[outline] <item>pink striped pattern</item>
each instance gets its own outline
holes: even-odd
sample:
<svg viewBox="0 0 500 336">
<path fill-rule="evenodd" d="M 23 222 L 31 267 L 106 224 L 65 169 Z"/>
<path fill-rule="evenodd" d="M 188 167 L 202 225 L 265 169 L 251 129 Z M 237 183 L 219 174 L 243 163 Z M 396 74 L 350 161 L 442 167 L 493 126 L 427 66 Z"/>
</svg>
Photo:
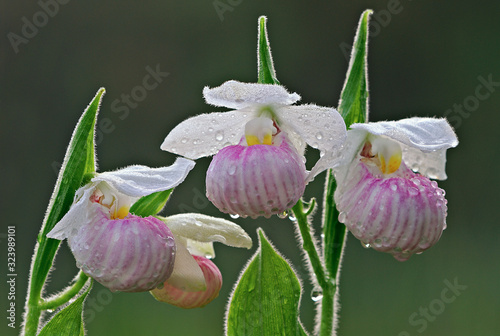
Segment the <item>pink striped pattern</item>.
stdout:
<svg viewBox="0 0 500 336">
<path fill-rule="evenodd" d="M 67 240 L 77 262 L 77 266 L 85 273 L 113 291 L 136 292 L 148 291 L 162 283 L 169 277 L 173 270 L 176 249 L 174 238 L 169 228 L 161 221 L 153 217 L 144 218 L 130 214 L 123 219 L 111 220 L 99 205 L 95 205 L 95 210 L 88 213 L 88 225 L 82 225 L 78 232 Z"/>
<path fill-rule="evenodd" d="M 205 306 L 217 297 L 222 286 L 222 276 L 220 271 L 212 261 L 204 257 L 193 255 L 201 269 L 205 278 L 206 286 L 206 291 L 187 292 L 180 289 L 169 284 L 167 280 L 162 287 L 152 290 L 151 294 L 159 301 L 171 304 L 185 309 L 200 308 Z"/>
<path fill-rule="evenodd" d="M 206 185 L 208 199 L 221 211 L 225 213 L 236 214 L 243 217 L 249 216 L 253 218 L 264 216 L 268 218 L 272 215 L 282 213 L 293 206 L 303 194 L 305 187 L 306 170 L 304 162 L 293 146 L 292 147 L 285 138 L 279 146 L 271 145 L 260 145 L 246 146 L 240 145 L 228 146 L 219 151 L 214 157 L 207 172 Z"/>
<path fill-rule="evenodd" d="M 379 251 L 391 253 L 397 260 L 404 261 L 416 253 L 420 253 L 434 245 L 439 239 L 446 226 L 447 202 L 444 196 L 445 192 L 437 186 L 436 182 L 413 172 L 402 164 L 397 173 L 390 177 L 376 176 L 363 162 L 359 162 L 356 166 L 352 167 L 345 181 L 341 181 L 335 195 L 336 206 L 340 212 L 339 219 L 366 247 L 371 247 Z"/>
</svg>

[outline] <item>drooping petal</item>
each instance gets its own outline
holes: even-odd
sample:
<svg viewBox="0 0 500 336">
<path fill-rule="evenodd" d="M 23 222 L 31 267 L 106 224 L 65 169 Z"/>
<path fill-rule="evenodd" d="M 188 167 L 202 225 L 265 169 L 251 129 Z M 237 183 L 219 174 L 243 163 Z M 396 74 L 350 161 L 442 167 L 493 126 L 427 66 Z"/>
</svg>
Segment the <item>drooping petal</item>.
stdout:
<svg viewBox="0 0 500 336">
<path fill-rule="evenodd" d="M 165 283 L 163 287 L 152 290 L 151 293 L 158 301 L 168 303 L 185 309 L 200 308 L 205 306 L 217 297 L 222 286 L 222 276 L 220 271 L 213 262 L 205 258 L 197 256 L 193 256 L 203 273 L 206 284 L 206 289 L 202 291 L 186 291 L 174 286 L 168 279 Z"/>
<path fill-rule="evenodd" d="M 415 117 L 394 121 L 389 121 L 351 125 L 351 129 L 388 137 L 399 142 L 402 146 L 403 152 L 403 160 L 407 166 L 420 173 L 431 178 L 442 179 L 446 179 L 445 169 L 446 157 L 446 149 L 458 146 L 458 140 L 452 128 L 449 124 L 446 119 L 426 118 L 419 118 Z"/>
<path fill-rule="evenodd" d="M 160 148 L 167 151 L 195 160 L 201 157 L 213 155 L 225 146 L 237 144 L 244 134 L 244 125 L 250 120 L 256 117 L 256 111 L 250 108 L 244 110 L 204 114 L 189 118 L 176 126 L 166 137 Z"/>
<path fill-rule="evenodd" d="M 77 232 L 68 238 L 68 244 L 75 258 L 77 265 L 82 271 L 113 291 L 138 292 L 151 290 L 166 280 L 173 271 L 176 249 L 174 237 L 168 227 L 161 221 L 153 217 L 143 218 L 132 214 L 123 219 L 110 219 L 99 204 L 93 204 L 92 209 L 88 214 L 88 223 L 82 223 Z"/>
<path fill-rule="evenodd" d="M 334 166 L 338 159 L 340 149 L 346 138 L 346 127 L 343 119 L 335 109 L 313 105 L 302 105 L 300 106 L 291 106 L 283 107 L 278 109 L 278 114 L 280 125 L 284 131 L 291 135 L 292 142 L 295 138 L 294 144 L 299 150 L 304 148 L 306 143 L 312 147 L 319 150 L 321 157 L 312 169 L 307 179 L 307 182 L 311 181 L 315 176 L 324 170 Z"/>
<path fill-rule="evenodd" d="M 168 279 L 168 281 L 171 285 L 184 291 L 188 291 L 192 292 L 197 291 L 201 291 L 206 289 L 205 279 L 203 273 L 198 264 L 183 244 L 176 239 L 176 256 L 172 274 Z"/>
<path fill-rule="evenodd" d="M 335 194 L 335 199 L 337 207 L 340 212 L 339 219 L 362 243 L 379 251 L 391 253 L 397 260 L 402 261 L 406 260 L 413 254 L 422 252 L 435 244 L 446 227 L 447 203 L 444 197 L 444 191 L 437 186 L 437 182 L 431 181 L 427 178 L 408 169 L 403 163 L 401 169 L 391 177 L 386 178 L 378 176 L 370 167 L 359 161 L 357 165 L 352 166 L 345 181 L 340 181 Z"/>
<path fill-rule="evenodd" d="M 68 238 L 68 237 L 77 233 L 79 228 L 84 222 L 89 222 L 87 217 L 91 210 L 91 203 L 89 199 L 94 191 L 97 183 L 90 183 L 78 189 L 75 194 L 75 198 L 74 202 L 68 211 L 63 217 L 52 229 L 47 235 L 48 238 L 62 240 Z"/>
<path fill-rule="evenodd" d="M 205 87 L 203 91 L 204 98 L 208 104 L 235 109 L 240 109 L 254 105 L 290 105 L 300 100 L 300 96 L 295 93 L 290 94 L 283 86 L 270 84 L 246 83 L 230 80 L 215 88 Z"/>
<path fill-rule="evenodd" d="M 279 146 L 271 145 L 260 145 L 246 146 L 238 145 L 225 147 L 214 157 L 207 172 L 206 184 L 207 198 L 222 212 L 255 218 L 262 216 L 269 217 L 274 214 L 280 214 L 292 207 L 304 193 L 306 173 L 304 162 L 296 150 L 285 138 Z"/>
<path fill-rule="evenodd" d="M 99 182 L 104 181 L 121 193 L 133 197 L 140 197 L 149 195 L 153 193 L 170 189 L 178 185 L 183 182 L 188 173 L 196 165 L 193 161 L 183 158 L 177 158 L 173 165 L 166 167 L 154 168 L 138 165 L 130 166 L 116 171 L 100 173 L 90 181 L 95 182 Z"/>
<path fill-rule="evenodd" d="M 239 226 L 227 220 L 196 213 L 181 214 L 173 215 L 166 218 L 165 222 L 176 236 L 180 236 L 203 243 L 207 243 L 216 241 L 229 246 L 238 247 L 243 247 L 250 249 L 252 245 L 252 240 L 244 230 Z"/>
</svg>

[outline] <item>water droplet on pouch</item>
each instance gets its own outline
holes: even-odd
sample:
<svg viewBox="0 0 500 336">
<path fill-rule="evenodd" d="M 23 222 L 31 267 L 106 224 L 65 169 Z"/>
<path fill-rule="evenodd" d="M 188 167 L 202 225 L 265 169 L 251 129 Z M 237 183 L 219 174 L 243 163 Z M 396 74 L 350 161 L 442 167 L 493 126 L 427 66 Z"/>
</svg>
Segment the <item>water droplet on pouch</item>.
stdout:
<svg viewBox="0 0 500 336">
<path fill-rule="evenodd" d="M 341 223 L 345 223 L 347 217 L 345 212 L 340 212 L 338 218 L 339 222 Z"/>
<path fill-rule="evenodd" d="M 233 219 L 238 219 L 240 216 L 237 214 L 230 214 L 230 217 Z"/>
<path fill-rule="evenodd" d="M 286 211 L 283 212 L 276 215 L 278 216 L 278 217 L 282 219 L 287 218 L 288 215 Z"/>
<path fill-rule="evenodd" d="M 361 245 L 365 248 L 369 248 L 372 246 L 368 243 L 364 243 L 366 242 L 361 241 Z"/>
</svg>

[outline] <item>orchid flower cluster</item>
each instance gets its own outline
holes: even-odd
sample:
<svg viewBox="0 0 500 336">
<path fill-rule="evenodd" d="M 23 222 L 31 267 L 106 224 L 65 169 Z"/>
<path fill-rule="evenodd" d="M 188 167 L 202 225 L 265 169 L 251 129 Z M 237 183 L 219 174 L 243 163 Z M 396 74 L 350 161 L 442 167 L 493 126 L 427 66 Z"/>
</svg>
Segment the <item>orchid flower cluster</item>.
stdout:
<svg viewBox="0 0 500 336">
<path fill-rule="evenodd" d="M 457 137 L 446 119 L 416 117 L 394 121 L 351 123 L 343 120 L 351 111 L 341 104 L 338 109 L 311 104 L 293 105 L 301 99 L 297 93 L 291 93 L 276 80 L 265 29 L 261 27 L 259 41 L 259 63 L 269 76 L 259 76 L 259 83 L 246 83 L 230 80 L 215 88 L 204 87 L 203 96 L 208 104 L 232 110 L 199 115 L 181 122 L 166 137 L 160 149 L 182 156 L 170 167 L 154 168 L 136 165 L 110 172 L 92 173 L 91 178 L 74 192 L 74 199 L 68 210 L 45 236 L 55 240 L 66 240 L 81 271 L 112 291 L 133 292 L 149 291 L 157 300 L 184 308 L 203 307 L 217 297 L 222 285 L 222 274 L 211 260 L 215 255 L 213 241 L 236 247 L 251 248 L 253 242 L 242 228 L 228 220 L 191 213 L 163 217 L 158 215 L 166 200 L 154 211 L 146 213 L 137 209 L 155 199 L 155 195 L 164 195 L 183 182 L 199 157 L 214 156 L 206 174 L 206 197 L 223 213 L 251 218 L 279 216 L 291 211 L 295 214 L 308 256 L 322 288 L 330 288 L 338 274 L 323 265 L 318 255 L 319 248 L 311 237 L 307 219 L 313 209 L 303 212 L 301 199 L 308 183 L 326 169 L 334 176 L 337 188 L 326 193 L 327 202 L 334 203 L 338 213 L 337 223 L 342 223 L 366 247 L 392 254 L 399 262 L 421 253 L 437 243 L 446 227 L 447 205 L 444 192 L 434 180 L 445 180 L 446 150 L 458 145 Z M 305 153 L 307 146 L 319 150 L 320 158 L 307 171 Z M 319 328 L 325 335 L 333 329 L 332 325 Z M 366 27 L 361 24 L 356 41 L 360 39 Z M 366 54 L 352 57 L 366 61 Z M 238 286 L 231 301 L 237 301 Z M 259 254 L 265 249 L 262 241 Z M 235 315 L 229 311 L 228 319 Z"/>
</svg>

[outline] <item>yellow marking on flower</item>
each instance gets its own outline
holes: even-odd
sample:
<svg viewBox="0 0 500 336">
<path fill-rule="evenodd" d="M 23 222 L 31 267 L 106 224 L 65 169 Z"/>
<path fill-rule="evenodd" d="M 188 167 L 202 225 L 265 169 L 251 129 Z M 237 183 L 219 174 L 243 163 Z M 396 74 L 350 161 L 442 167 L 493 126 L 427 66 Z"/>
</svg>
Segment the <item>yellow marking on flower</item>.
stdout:
<svg viewBox="0 0 500 336">
<path fill-rule="evenodd" d="M 124 219 L 129 213 L 129 209 L 127 206 L 123 206 L 119 208 L 117 212 L 115 209 L 114 215 L 113 213 L 112 219 Z"/>
<path fill-rule="evenodd" d="M 273 126 L 273 122 L 271 119 L 264 117 L 258 117 L 251 120 L 245 125 L 245 136 L 248 146 L 257 145 L 272 145 L 272 135 L 276 132 L 276 128 Z"/>
<path fill-rule="evenodd" d="M 379 168 L 383 174 L 391 174 L 397 171 L 400 166 L 402 161 L 402 157 L 401 153 L 396 152 L 389 158 L 388 163 L 387 163 L 384 156 L 380 153 L 378 155 L 378 159 L 379 157 L 380 164 Z"/>
<path fill-rule="evenodd" d="M 382 173 L 387 175 L 396 172 L 399 168 L 402 162 L 402 151 L 401 147 L 399 143 L 391 139 L 381 136 L 371 135 L 369 140 L 371 144 L 370 153 L 378 159 L 376 163 Z"/>
</svg>

